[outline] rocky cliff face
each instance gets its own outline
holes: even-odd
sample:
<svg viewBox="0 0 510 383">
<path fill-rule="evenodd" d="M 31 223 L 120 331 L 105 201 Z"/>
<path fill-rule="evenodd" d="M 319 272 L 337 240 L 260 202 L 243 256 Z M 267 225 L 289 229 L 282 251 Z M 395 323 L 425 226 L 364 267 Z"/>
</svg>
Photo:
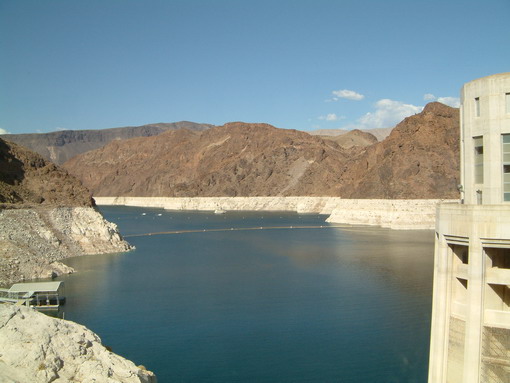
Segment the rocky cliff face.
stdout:
<svg viewBox="0 0 510 383">
<path fill-rule="evenodd" d="M 321 138 L 326 139 L 333 140 L 343 148 L 348 149 L 355 147 L 361 148 L 369 146 L 374 144 L 378 142 L 378 140 L 373 134 L 356 129 L 343 134 L 332 136 L 320 136 Z"/>
<path fill-rule="evenodd" d="M 13 283 L 22 280 L 41 278 L 49 278 L 75 271 L 60 262 L 65 258 L 87 254 L 113 253 L 126 251 L 130 249 L 129 244 L 123 240 L 117 230 L 116 225 L 107 221 L 94 209 L 90 207 L 56 207 L 44 209 L 6 209 L 0 210 L 0 286 L 8 286 Z"/>
<path fill-rule="evenodd" d="M 157 383 L 156 377 L 153 373 L 109 351 L 102 345 L 99 337 L 88 329 L 73 322 L 52 318 L 28 308 L 9 305 L 0 305 L 0 382 L 30 382 L 37 383 L 62 382 L 147 383 Z"/>
<path fill-rule="evenodd" d="M 130 248 L 117 231 L 116 226 L 106 221 L 94 208 L 89 192 L 80 182 L 65 171 L 27 149 L 0 139 L 0 286 L 7 286 L 11 283 L 26 279 L 53 277 L 73 270 L 60 262 L 63 258 L 86 254 L 122 252 Z M 49 318 L 30 309 L 0 304 L 0 382 L 7 382 L 130 382 L 156 382 L 155 375 L 102 348 L 97 336 L 79 325 Z"/>
<path fill-rule="evenodd" d="M 350 132 L 350 130 L 338 129 L 318 129 L 308 132 L 312 135 L 316 135 L 326 137 L 337 137 L 346 134 Z M 386 128 L 378 128 L 363 130 L 359 131 L 370 134 L 376 137 L 377 141 L 381 141 L 385 139 L 391 132 L 394 127 L 390 127 Z"/>
<path fill-rule="evenodd" d="M 82 206 L 92 206 L 93 202 L 89 191 L 74 177 L 70 176 L 65 170 L 44 159 L 38 154 L 16 144 L 0 139 L 0 203 L 11 204 Z"/>
<path fill-rule="evenodd" d="M 39 134 L 13 134 L 0 136 L 0 138 L 11 141 L 28 148 L 38 153 L 46 159 L 51 161 L 57 164 L 61 164 L 76 155 L 99 148 L 111 141 L 139 137 L 145 137 L 154 136 L 166 131 L 184 128 L 195 131 L 200 131 L 212 127 L 212 125 L 181 121 L 183 122 L 150 124 L 141 126 L 116 128 L 99 130 L 82 130 L 74 131 L 70 130 Z"/>
<path fill-rule="evenodd" d="M 342 171 L 339 193 L 344 198 L 446 198 L 458 198 L 456 187 L 459 181 L 459 113 L 458 109 L 435 102 L 427 105 L 421 113 L 405 119 L 393 129 L 389 137 L 382 142 L 371 146 L 348 160 Z"/>
<path fill-rule="evenodd" d="M 303 132 L 279 129 L 265 124 L 231 123 L 198 133 L 185 130 L 166 132 L 156 137 L 142 138 L 113 142 L 101 149 L 83 154 L 67 162 L 64 166 L 81 180 L 95 195 L 102 196 L 120 195 L 129 196 L 218 196 L 333 195 L 337 186 L 337 170 L 347 159 L 344 151 L 334 142 L 326 141 Z"/>
<path fill-rule="evenodd" d="M 18 145 L 0 140 L 0 286 L 27 279 L 51 277 L 73 271 L 59 261 L 65 258 L 86 254 L 122 252 L 128 250 L 129 246 L 120 236 L 115 225 L 104 220 L 94 208 L 90 193 L 79 181 L 64 170 L 45 160 L 39 155 Z"/>
<path fill-rule="evenodd" d="M 335 196 L 347 198 L 455 198 L 459 168 L 458 123 L 458 110 L 438 103 L 431 103 L 420 114 L 404 119 L 384 141 L 363 147 L 357 146 L 345 149 L 335 142 L 297 131 L 278 129 L 266 124 L 233 123 L 200 132 L 182 130 L 163 133 L 159 136 L 112 142 L 101 149 L 82 154 L 67 162 L 64 167 L 75 175 L 97 196 L 193 197 L 224 196 Z M 352 136 L 360 137 L 361 132 L 351 132 Z"/>
</svg>

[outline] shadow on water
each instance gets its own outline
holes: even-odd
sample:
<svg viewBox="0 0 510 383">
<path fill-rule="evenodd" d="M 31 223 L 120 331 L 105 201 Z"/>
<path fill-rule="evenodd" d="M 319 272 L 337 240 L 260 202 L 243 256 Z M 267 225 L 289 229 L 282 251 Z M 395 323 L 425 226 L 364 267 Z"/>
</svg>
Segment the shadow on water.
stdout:
<svg viewBox="0 0 510 383">
<path fill-rule="evenodd" d="M 113 350 L 156 372 L 160 381 L 207 382 L 275 381 L 286 382 L 426 382 L 432 286 L 433 233 L 429 231 L 396 231 L 366 227 L 316 229 L 205 232 L 129 238 L 138 249 L 125 254 L 78 257 L 68 261 L 79 273 L 65 277 L 68 296 L 66 318 L 82 323 L 98 333 Z M 124 234 L 141 234 L 150 232 L 234 227 L 324 225 L 324 216 L 289 213 L 256 213 L 240 212 L 223 215 L 196 212 L 168 212 L 161 209 L 103 207 L 106 218 L 117 223 Z"/>
</svg>

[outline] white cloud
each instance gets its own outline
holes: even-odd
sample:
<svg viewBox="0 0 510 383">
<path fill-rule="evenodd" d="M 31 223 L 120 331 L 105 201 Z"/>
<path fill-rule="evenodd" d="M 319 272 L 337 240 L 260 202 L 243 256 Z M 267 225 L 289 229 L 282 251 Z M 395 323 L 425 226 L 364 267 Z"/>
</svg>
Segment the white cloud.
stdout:
<svg viewBox="0 0 510 383">
<path fill-rule="evenodd" d="M 452 107 L 456 107 L 456 108 L 460 107 L 460 99 L 455 97 L 441 97 L 437 98 L 438 103 L 439 102 Z"/>
<path fill-rule="evenodd" d="M 325 116 L 319 116 L 318 119 L 322 120 L 331 121 L 335 121 L 346 118 L 343 116 L 338 116 L 334 113 L 330 113 Z"/>
<path fill-rule="evenodd" d="M 332 93 L 335 97 L 332 98 L 333 101 L 337 101 L 340 97 L 341 98 L 358 101 L 364 99 L 364 95 L 361 94 L 351 90 L 344 89 L 342 90 L 338 90 L 332 91 Z"/>
<path fill-rule="evenodd" d="M 7 130 L 0 128 L 0 134 L 10 134 Z"/>
<path fill-rule="evenodd" d="M 452 107 L 456 107 L 456 108 L 460 107 L 460 99 L 456 97 L 436 97 L 432 94 L 428 93 L 423 96 L 424 101 L 436 101 Z"/>
<path fill-rule="evenodd" d="M 366 114 L 357 120 L 357 122 L 346 127 L 348 129 L 368 129 L 393 127 L 405 118 L 420 112 L 423 110 L 423 106 L 417 106 L 410 104 L 406 104 L 402 102 L 388 99 L 380 99 L 375 105 L 375 111 Z"/>
</svg>

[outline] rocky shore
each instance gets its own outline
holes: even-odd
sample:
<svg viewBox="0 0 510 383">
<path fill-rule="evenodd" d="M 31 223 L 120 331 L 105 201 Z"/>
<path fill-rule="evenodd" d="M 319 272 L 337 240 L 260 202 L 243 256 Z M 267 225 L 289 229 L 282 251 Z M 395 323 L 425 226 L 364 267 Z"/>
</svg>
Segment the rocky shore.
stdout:
<svg viewBox="0 0 510 383">
<path fill-rule="evenodd" d="M 48 278 L 57 276 L 61 274 L 73 272 L 73 269 L 59 262 L 63 259 L 86 254 L 113 253 L 126 251 L 130 249 L 130 245 L 122 239 L 115 224 L 106 221 L 98 211 L 91 207 L 39 207 L 37 208 L 27 208 L 5 209 L 0 210 L 0 286 L 7 286 L 15 282 L 38 278 Z"/>
<path fill-rule="evenodd" d="M 115 382 L 130 383 L 157 383 L 154 373 L 115 354 L 102 345 L 99 337 L 94 333 L 83 326 L 69 321 L 49 317 L 29 308 L 4 304 L 0 304 L 0 382 L 10 383 L 23 382 L 43 383 L 76 382 L 87 383 L 98 382 L 111 383 Z"/>
<path fill-rule="evenodd" d="M 435 215 L 437 204 L 445 202 L 458 203 L 458 200 L 424 199 L 344 199 L 337 197 L 206 197 L 184 198 L 146 197 L 93 197 L 98 205 L 116 205 L 150 207 L 162 208 L 170 210 L 182 210 L 213 211 L 217 210 L 230 211 L 246 210 L 251 211 L 294 211 L 300 213 L 313 213 L 330 215 L 326 222 L 359 225 L 370 225 L 402 230 L 433 229 L 435 225 Z"/>
<path fill-rule="evenodd" d="M 367 200 L 353 199 L 345 199 L 337 203 L 326 221 L 331 223 L 357 225 L 361 225 L 378 226 L 398 230 L 431 230 L 435 228 L 436 209 L 439 203 L 458 203 L 458 200 L 391 200 L 371 199 Z"/>
</svg>

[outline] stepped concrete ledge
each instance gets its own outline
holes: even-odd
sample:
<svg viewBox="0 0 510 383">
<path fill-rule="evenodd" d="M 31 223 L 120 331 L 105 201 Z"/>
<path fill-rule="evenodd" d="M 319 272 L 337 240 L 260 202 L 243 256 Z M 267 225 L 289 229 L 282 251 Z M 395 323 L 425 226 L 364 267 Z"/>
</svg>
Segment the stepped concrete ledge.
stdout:
<svg viewBox="0 0 510 383">
<path fill-rule="evenodd" d="M 434 229 L 435 225 L 436 208 L 439 203 L 459 203 L 459 200 L 427 199 L 406 200 L 400 199 L 343 199 L 339 197 L 195 197 L 191 198 L 183 197 L 94 197 L 97 205 L 117 205 L 162 208 L 169 210 L 211 211 L 221 210 L 226 211 L 294 211 L 300 213 L 312 213 L 329 215 L 326 221 L 332 223 L 378 226 L 401 230 Z"/>
</svg>

